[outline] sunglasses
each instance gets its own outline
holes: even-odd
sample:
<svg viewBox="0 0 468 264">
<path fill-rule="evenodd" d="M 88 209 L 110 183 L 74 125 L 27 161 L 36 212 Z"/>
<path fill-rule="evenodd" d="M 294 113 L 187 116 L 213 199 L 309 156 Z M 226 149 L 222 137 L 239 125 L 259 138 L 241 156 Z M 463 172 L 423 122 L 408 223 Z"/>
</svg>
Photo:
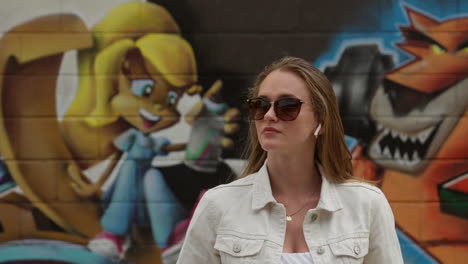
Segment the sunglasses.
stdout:
<svg viewBox="0 0 468 264">
<path fill-rule="evenodd" d="M 263 119 L 265 115 L 269 110 L 272 104 L 275 113 L 278 118 L 284 121 L 291 121 L 296 119 L 300 111 L 301 106 L 304 102 L 302 100 L 295 98 L 282 98 L 278 100 L 271 102 L 261 97 L 249 99 L 247 101 L 249 113 L 249 120 L 259 120 Z"/>
</svg>

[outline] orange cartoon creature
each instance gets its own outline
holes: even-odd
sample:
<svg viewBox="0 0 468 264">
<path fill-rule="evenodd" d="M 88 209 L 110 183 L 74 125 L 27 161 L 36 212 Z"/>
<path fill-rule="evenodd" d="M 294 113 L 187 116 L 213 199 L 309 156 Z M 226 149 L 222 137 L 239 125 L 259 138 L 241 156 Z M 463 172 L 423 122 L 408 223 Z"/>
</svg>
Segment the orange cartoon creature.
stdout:
<svg viewBox="0 0 468 264">
<path fill-rule="evenodd" d="M 188 215 L 166 183 L 162 172 L 151 164 L 155 157 L 186 149 L 186 143 L 171 143 L 168 138 L 153 134 L 174 126 L 182 120 L 177 107 L 182 96 L 199 94 L 202 89 L 198 84 L 195 58 L 190 44 L 180 36 L 180 29 L 170 14 L 163 8 L 155 4 L 140 2 L 131 2 L 115 7 L 89 31 L 76 16 L 64 17 L 65 24 L 80 33 L 76 41 L 48 45 L 46 37 L 35 43 L 39 46 L 26 53 L 15 50 L 15 34 L 7 34 L 2 47 L 2 72 L 25 74 L 41 73 L 58 74 L 62 52 L 72 49 L 78 49 L 79 85 L 73 100 L 59 123 L 55 111 L 55 78 L 43 78 L 41 86 L 54 87 L 35 97 L 25 90 L 39 80 L 19 79 L 12 74 L 3 80 L 1 88 L 2 117 L 23 116 L 45 113 L 54 118 L 37 120 L 13 119 L 0 125 L 0 150 L 13 179 L 25 193 L 25 197 L 8 196 L 3 200 L 9 202 L 33 202 L 43 216 L 70 235 L 57 235 L 52 237 L 83 244 L 92 238 L 87 246 L 93 251 L 111 258 L 124 258 L 130 239 L 143 246 L 148 232 L 135 232 L 134 227 L 149 227 L 156 247 L 166 248 L 170 233 L 177 223 Z M 234 121 L 240 112 L 218 101 L 222 84 L 217 80 L 213 85 L 185 116 L 185 121 L 192 124 L 209 111 L 222 116 L 223 124 L 220 128 L 219 147 L 227 148 L 233 146 L 232 140 L 224 135 L 234 133 L 239 129 Z M 160 251 L 145 245 L 143 250 L 136 248 L 127 256 L 130 261 L 155 261 L 153 253 Z M 16 161 L 37 154 L 40 158 L 60 160 L 55 162 L 32 164 Z M 33 28 L 38 24 L 50 26 L 55 18 L 51 16 L 31 21 L 23 26 Z M 104 167 L 94 181 L 90 179 L 82 172 L 97 165 Z M 103 194 L 103 186 L 117 167 L 116 178 Z M 51 238 L 43 232 L 31 231 L 23 236 Z M 2 213 L 0 220 L 13 230 L 14 222 Z M 22 210 L 6 205 L 5 209 L 16 213 Z M 6 241 L 15 237 L 11 234 L 0 238 Z M 21 32 L 22 27 L 14 28 L 11 33 Z M 96 198 L 100 198 L 104 207 L 102 211 Z M 37 136 L 23 130 L 33 129 Z M 45 52 L 35 54 L 42 46 Z M 47 69 L 47 65 L 54 65 L 53 69 Z"/>
<path fill-rule="evenodd" d="M 397 224 L 402 231 L 412 239 L 434 259 L 444 263 L 463 263 L 468 257 L 468 165 L 468 78 L 468 18 L 455 18 L 440 22 L 416 11 L 406 8 L 411 24 L 407 27 L 401 27 L 405 41 L 396 45 L 414 56 L 413 60 L 385 74 L 383 80 L 374 93 L 369 106 L 370 119 L 375 122 L 376 132 L 365 148 L 358 146 L 353 150 L 355 175 L 363 175 L 369 179 L 381 179 L 381 187 L 392 204 Z M 402 250 L 410 246 L 403 243 Z"/>
</svg>

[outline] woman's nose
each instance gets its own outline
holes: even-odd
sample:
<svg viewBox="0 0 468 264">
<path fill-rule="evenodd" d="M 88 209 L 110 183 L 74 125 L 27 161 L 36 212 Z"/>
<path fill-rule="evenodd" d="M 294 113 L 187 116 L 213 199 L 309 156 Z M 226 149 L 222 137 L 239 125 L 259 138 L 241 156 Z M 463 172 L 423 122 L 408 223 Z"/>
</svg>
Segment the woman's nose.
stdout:
<svg viewBox="0 0 468 264">
<path fill-rule="evenodd" d="M 272 105 L 264 116 L 264 120 L 275 121 L 277 121 L 277 117 L 275 112 L 274 109 L 273 105 Z"/>
</svg>

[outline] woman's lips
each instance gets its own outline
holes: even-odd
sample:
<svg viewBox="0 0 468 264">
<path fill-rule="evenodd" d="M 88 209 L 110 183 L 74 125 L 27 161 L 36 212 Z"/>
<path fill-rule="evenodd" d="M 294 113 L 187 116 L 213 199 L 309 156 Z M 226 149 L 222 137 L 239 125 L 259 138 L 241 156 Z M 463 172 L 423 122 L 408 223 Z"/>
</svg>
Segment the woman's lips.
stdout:
<svg viewBox="0 0 468 264">
<path fill-rule="evenodd" d="M 262 132 L 262 133 L 267 134 L 281 133 L 280 132 L 280 131 L 272 127 L 267 127 L 263 129 Z"/>
</svg>

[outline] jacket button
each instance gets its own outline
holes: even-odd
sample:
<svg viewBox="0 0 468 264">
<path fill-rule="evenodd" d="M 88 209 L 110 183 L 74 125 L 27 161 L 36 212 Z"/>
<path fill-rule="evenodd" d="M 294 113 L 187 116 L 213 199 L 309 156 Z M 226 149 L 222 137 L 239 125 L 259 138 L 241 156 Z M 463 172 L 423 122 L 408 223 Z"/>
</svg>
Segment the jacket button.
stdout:
<svg viewBox="0 0 468 264">
<path fill-rule="evenodd" d="M 325 250 L 321 247 L 320 246 L 317 250 L 317 254 L 322 255 L 323 254 Z"/>
<path fill-rule="evenodd" d="M 236 243 L 233 245 L 233 249 L 234 253 L 238 253 L 241 252 L 241 248 L 240 244 Z"/>
<path fill-rule="evenodd" d="M 312 214 L 311 217 L 311 221 L 314 222 L 317 220 L 318 216 L 317 214 Z"/>
<path fill-rule="evenodd" d="M 360 251 L 360 248 L 357 244 L 354 248 L 354 253 L 357 255 L 359 255 Z"/>
</svg>

